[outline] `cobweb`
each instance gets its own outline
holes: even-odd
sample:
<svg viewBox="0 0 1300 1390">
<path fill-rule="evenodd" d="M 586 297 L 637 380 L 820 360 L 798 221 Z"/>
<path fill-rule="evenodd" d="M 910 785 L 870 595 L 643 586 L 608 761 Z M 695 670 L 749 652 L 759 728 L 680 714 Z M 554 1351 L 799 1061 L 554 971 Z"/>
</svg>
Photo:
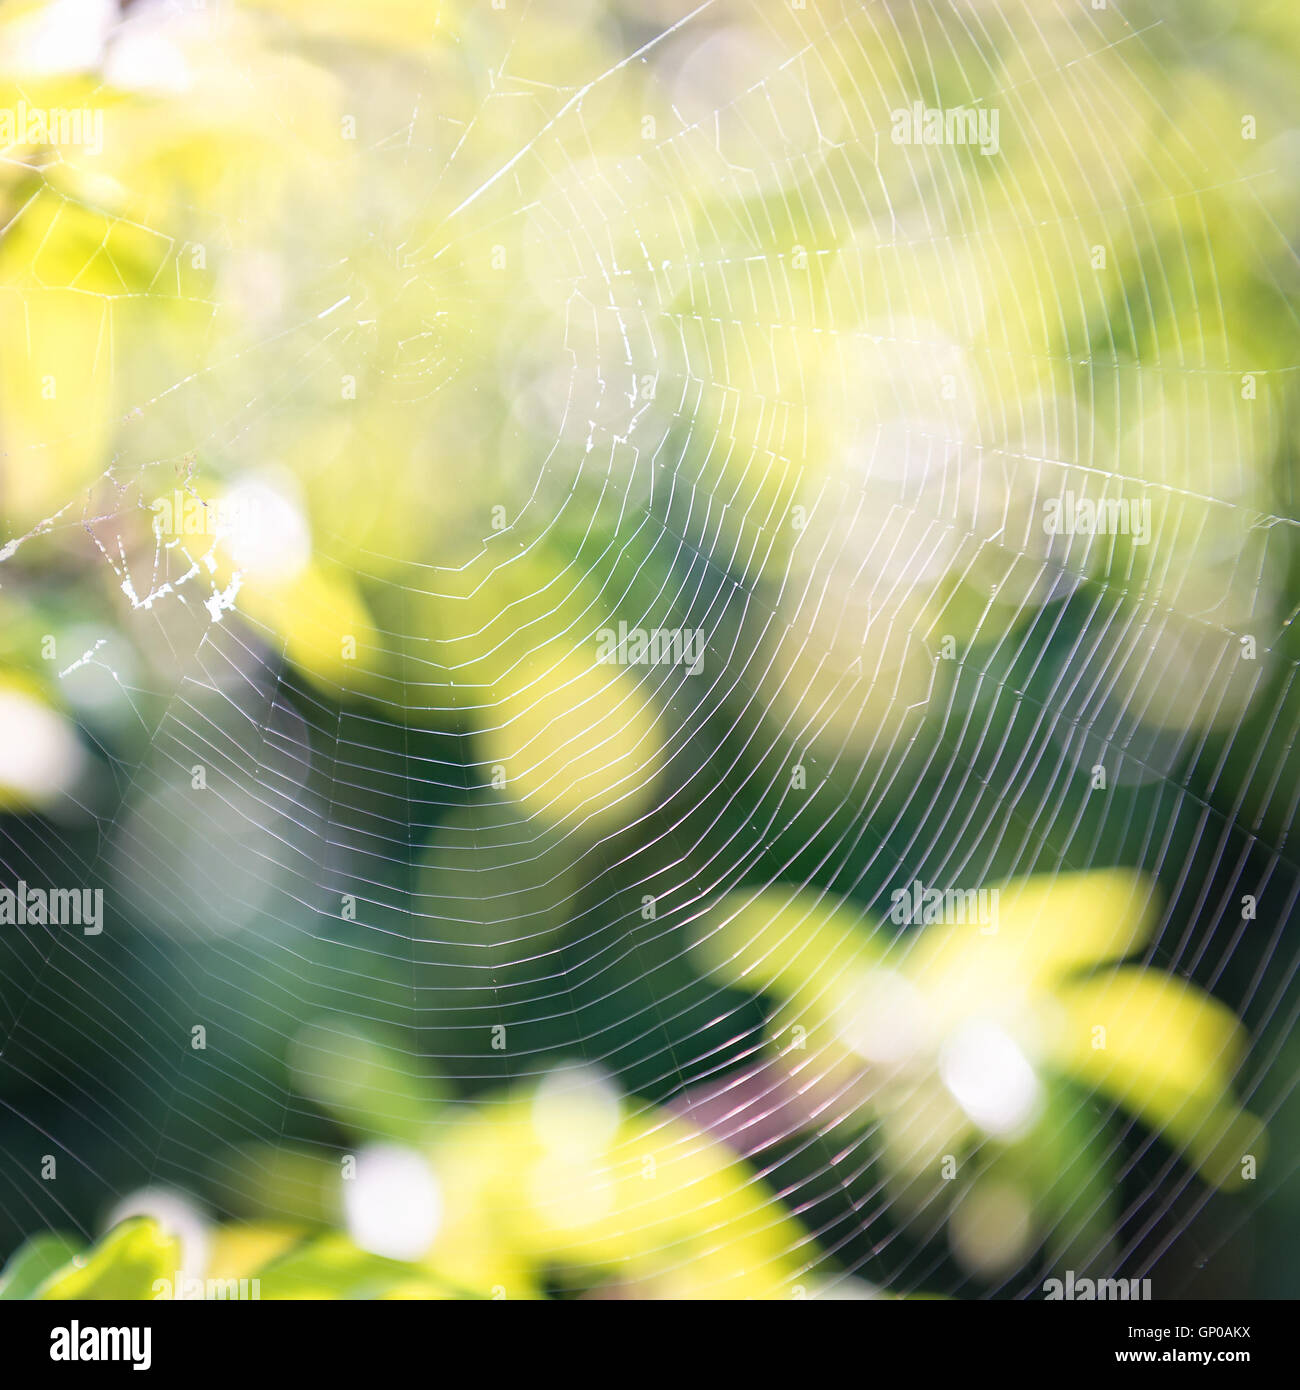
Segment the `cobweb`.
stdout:
<svg viewBox="0 0 1300 1390">
<path fill-rule="evenodd" d="M 697 954 L 724 900 L 834 903 L 862 928 L 863 956 L 892 934 L 890 894 L 915 882 L 960 889 L 1123 864 L 1150 874 L 1158 923 L 1140 962 L 1212 993 L 1242 1019 L 1252 1043 L 1234 1078 L 1240 1101 L 1284 1137 L 1295 1010 L 1295 597 L 1286 428 L 1294 387 L 1294 123 L 1268 80 L 1242 86 L 1214 6 L 978 0 L 950 4 L 644 0 L 611 6 L 514 1 L 424 11 L 408 35 L 355 29 L 330 5 L 302 21 L 292 7 L 47 6 L 101 24 L 92 62 L 111 172 L 75 149 L 7 157 L 6 283 L 32 298 L 64 289 L 44 250 L 75 222 L 70 288 L 97 310 L 85 390 L 112 392 L 47 437 L 6 430 L 3 593 L 52 596 L 56 686 L 83 731 L 79 774 L 53 809 L 3 821 L 4 880 L 104 886 L 104 934 L 12 928 L 0 990 L 2 1209 L 9 1233 L 81 1229 L 140 1187 L 181 1189 L 236 1212 L 254 1184 L 246 1153 L 348 1151 L 289 1073 L 292 1040 L 312 1021 L 377 1029 L 416 1077 L 446 1088 L 441 1125 L 576 1061 L 648 1116 L 674 1112 L 741 1152 L 805 1232 L 791 1262 L 832 1288 L 1026 1295 L 1041 1286 L 1049 1219 L 1009 1264 L 953 1262 L 940 1196 L 901 1206 L 880 1155 L 880 1130 L 827 1047 L 780 1074 L 763 1028 L 768 1004 L 711 976 Z M 1246 1194 L 1219 1201 L 1170 1142 L 1102 1095 L 1078 1092 L 1071 1113 L 1119 1193 L 1104 1259 L 1175 1296 L 1237 1260 L 1246 1229 L 1295 1172 L 1283 1138 Z M 156 153 L 230 118 L 229 144 L 168 176 L 182 197 L 117 200 L 113 182 L 146 175 L 112 140 Z M 1065 496 L 1132 503 L 1150 536 L 1046 533 L 1044 504 Z M 594 644 L 617 626 L 700 636 L 702 660 L 597 664 Z M 997 137 L 931 145 L 894 137 L 917 107 L 998 115 Z M 199 534 L 159 526 L 157 498 L 203 505 Z M 38 356 L 7 309 L 4 356 Z M 289 1180 L 280 1207 L 311 1206 Z M 211 523 L 223 492 L 236 520 Z"/>
</svg>

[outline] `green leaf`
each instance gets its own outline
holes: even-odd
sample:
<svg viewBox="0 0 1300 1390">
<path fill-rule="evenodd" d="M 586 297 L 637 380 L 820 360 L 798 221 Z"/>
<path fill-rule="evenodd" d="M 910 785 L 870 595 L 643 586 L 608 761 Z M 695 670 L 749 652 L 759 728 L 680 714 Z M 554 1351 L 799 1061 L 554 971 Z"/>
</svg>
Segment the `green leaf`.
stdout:
<svg viewBox="0 0 1300 1390">
<path fill-rule="evenodd" d="M 0 1299 L 31 1299 L 43 1283 L 70 1262 L 84 1247 L 82 1243 L 62 1234 L 46 1233 L 31 1238 L 13 1254 L 0 1275 Z"/>
<path fill-rule="evenodd" d="M 58 1270 L 40 1286 L 34 1297 L 43 1299 L 74 1300 L 151 1299 L 155 1280 L 173 1278 L 181 1260 L 179 1242 L 163 1234 L 155 1222 L 146 1218 L 137 1218 L 118 1225 L 93 1248 L 80 1265 L 71 1264 Z"/>
<path fill-rule="evenodd" d="M 425 1268 L 368 1253 L 339 1233 L 329 1233 L 303 1242 L 264 1267 L 259 1274 L 260 1294 L 263 1299 L 368 1299 L 401 1296 L 436 1298 L 465 1297 L 464 1291 L 452 1287 Z"/>
<path fill-rule="evenodd" d="M 297 1086 L 354 1135 L 388 1138 L 419 1147 L 430 1139 L 430 1124 L 439 1100 L 424 1077 L 401 1052 L 349 1023 L 330 1024 L 322 1021 L 307 1026 L 295 1037 L 290 1054 Z"/>
</svg>

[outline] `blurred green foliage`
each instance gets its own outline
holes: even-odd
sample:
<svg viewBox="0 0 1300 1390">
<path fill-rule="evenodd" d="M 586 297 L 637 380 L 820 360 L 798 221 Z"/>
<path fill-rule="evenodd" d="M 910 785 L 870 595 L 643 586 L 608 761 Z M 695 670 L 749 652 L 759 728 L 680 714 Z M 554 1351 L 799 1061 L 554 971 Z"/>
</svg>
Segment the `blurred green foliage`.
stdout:
<svg viewBox="0 0 1300 1390">
<path fill-rule="evenodd" d="M 1291 2 L 974 6 L 968 22 L 901 5 L 723 3 L 624 64 L 681 14 L 656 0 L 526 6 L 257 0 L 170 17 L 137 5 L 87 59 L 49 64 L 48 4 L 14 0 L 0 14 L 0 106 L 90 107 L 104 118 L 103 151 L 21 144 L 0 157 L 0 797 L 6 878 L 108 884 L 112 924 L 95 943 L 53 931 L 0 936 L 0 1232 L 5 1296 L 134 1297 L 192 1267 L 166 1220 L 105 1226 L 124 1192 L 186 1192 L 205 1232 L 204 1278 L 261 1280 L 261 1296 L 730 1295 L 1026 1291 L 1062 1259 L 1140 1262 L 1170 1242 L 1168 1288 L 1199 1288 L 1197 1240 L 1222 1251 L 1230 1291 L 1295 1292 L 1295 1250 L 1249 1260 L 1248 1217 L 1267 1244 L 1300 1216 L 1257 1144 L 1257 1113 L 1283 1148 L 1299 1124 L 1283 1032 L 1296 1003 L 1290 823 L 1300 762 L 1295 523 L 1300 12 Z M 939 1045 L 992 999 L 1043 1090 L 1031 1128 L 999 1136 L 954 1104 Z M 359 1247 L 346 1184 L 420 1179 L 395 1153 L 427 1165 L 440 1214 L 427 1256 L 395 1261 Z M 1023 914 L 989 939 L 888 924 L 881 904 L 913 881 L 1001 883 Z M 1037 522 L 1044 496 L 1119 487 L 1156 502 L 1158 544 L 1052 545 Z M 790 1070 L 804 1107 L 759 1153 L 696 1126 L 683 1100 L 721 1082 L 761 1116 L 775 1093 L 742 1089 L 756 1061 Z M 872 1073 L 844 1027 L 881 988 L 920 999 L 939 1032 L 899 1076 Z M 707 681 L 597 663 L 597 632 L 615 623 L 705 631 Z M 892 145 L 890 110 L 916 102 L 1000 108 L 1001 153 Z M 962 1158 L 954 1199 L 936 1197 L 936 1158 Z M 1252 1151 L 1264 1178 L 1223 1194 Z M 1086 784 L 1095 762 L 1113 769 L 1104 798 Z"/>
</svg>

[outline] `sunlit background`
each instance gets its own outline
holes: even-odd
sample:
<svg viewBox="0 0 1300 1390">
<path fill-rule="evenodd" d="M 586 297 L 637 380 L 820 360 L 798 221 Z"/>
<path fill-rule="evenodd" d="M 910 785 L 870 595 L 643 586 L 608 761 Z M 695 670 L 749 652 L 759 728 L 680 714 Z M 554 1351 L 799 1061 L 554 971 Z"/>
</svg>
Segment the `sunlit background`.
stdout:
<svg viewBox="0 0 1300 1390">
<path fill-rule="evenodd" d="M 1049 1277 L 1151 1278 L 1155 1298 L 1300 1294 L 1294 809 L 1300 783 L 1295 470 L 1300 351 L 1300 10 L 1289 0 L 703 0 L 4 0 L 0 24 L 0 887 L 103 891 L 101 931 L 34 919 L 0 923 L 0 1261 L 0 1295 L 203 1296 L 224 1280 L 255 1280 L 258 1297 L 1041 1297 Z"/>
</svg>

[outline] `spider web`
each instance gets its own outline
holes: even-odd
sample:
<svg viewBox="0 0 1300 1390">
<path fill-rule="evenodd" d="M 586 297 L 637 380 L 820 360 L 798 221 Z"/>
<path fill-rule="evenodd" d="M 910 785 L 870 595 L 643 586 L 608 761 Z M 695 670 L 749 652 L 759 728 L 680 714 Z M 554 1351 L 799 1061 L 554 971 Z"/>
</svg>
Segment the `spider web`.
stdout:
<svg viewBox="0 0 1300 1390">
<path fill-rule="evenodd" d="M 1241 1100 L 1271 1125 L 1290 1100 L 1296 957 L 1286 933 L 1300 880 L 1287 837 L 1295 801 L 1294 523 L 1279 499 L 1294 362 L 1262 367 L 1235 332 L 1244 275 L 1293 340 L 1293 264 L 1270 178 L 1294 145 L 1241 146 L 1237 127 L 1174 99 L 1178 72 L 1204 64 L 1204 33 L 1154 5 L 837 3 L 511 4 L 456 15 L 428 6 L 427 47 L 399 55 L 351 35 L 306 35 L 267 5 L 255 64 L 223 28 L 231 11 L 134 5 L 109 18 L 99 66 L 126 86 L 149 43 L 218 40 L 232 90 L 259 93 L 286 52 L 336 78 L 357 121 L 347 187 L 285 99 L 257 108 L 261 139 L 289 151 L 263 221 L 242 227 L 195 188 L 175 222 L 120 219 L 80 179 L 76 151 L 29 165 L 0 246 L 50 205 L 92 218 L 85 271 L 105 318 L 96 371 L 125 384 L 108 462 L 42 519 L 6 530 L 0 584 L 22 595 L 60 567 L 88 612 L 58 675 L 100 773 L 55 817 L 4 821 L 5 879 L 106 884 L 107 929 L 95 942 L 27 927 L 6 954 L 0 1045 L 4 1216 L 12 1231 L 79 1228 L 138 1187 L 177 1187 L 236 1210 L 256 1182 L 247 1151 L 348 1152 L 293 1083 L 286 1059 L 304 1024 L 326 1017 L 380 1028 L 417 1078 L 448 1087 L 441 1125 L 573 1060 L 616 1079 L 632 1111 L 683 1114 L 743 1153 L 807 1233 L 792 1260 L 831 1287 L 1028 1295 L 1042 1284 L 1033 1258 L 984 1275 L 953 1266 L 936 1201 L 898 1210 L 856 1090 L 816 1048 L 797 1067 L 807 1112 L 771 1065 L 760 1002 L 710 979 L 691 949 L 726 893 L 804 889 L 862 922 L 864 964 L 899 885 L 959 886 L 1128 863 L 1158 882 L 1160 921 L 1141 962 L 1214 992 L 1255 1040 L 1235 1080 Z M 1126 1274 L 1170 1270 L 1178 1293 L 1283 1189 L 1295 1160 L 1276 1151 L 1249 1195 L 1221 1208 L 1170 1144 L 1100 1095 L 1081 1095 L 1074 1116 L 1113 1170 L 1122 1199 L 1107 1239 Z M 227 534 L 167 537 L 152 524 L 152 499 L 251 476 L 279 556 L 305 528 L 315 564 L 355 575 L 372 617 L 354 662 L 304 660 L 289 616 L 257 606 L 257 565 L 221 567 Z M 703 666 L 619 666 L 607 707 L 565 662 L 618 623 L 703 633 Z M 1102 535 L 1045 535 L 1043 503 L 1066 493 L 1150 503 L 1149 547 Z M 1000 113 L 1002 150 L 896 143 L 893 113 L 917 104 Z M 173 309 L 202 350 L 183 362 L 171 338 L 127 361 L 125 321 L 140 305 Z M 186 269 L 198 241 L 233 271 L 201 281 Z M 6 475 L 47 466 L 44 440 L 8 453 Z M 282 1211 L 308 1215 L 312 1192 L 287 1183 Z M 36 1180 L 42 1154 L 60 1155 L 62 1182 Z M 145 278 L 115 250 L 128 233 Z M 36 256 L 25 289 L 49 289 Z M 89 274 L 111 266 L 120 295 Z"/>
</svg>

